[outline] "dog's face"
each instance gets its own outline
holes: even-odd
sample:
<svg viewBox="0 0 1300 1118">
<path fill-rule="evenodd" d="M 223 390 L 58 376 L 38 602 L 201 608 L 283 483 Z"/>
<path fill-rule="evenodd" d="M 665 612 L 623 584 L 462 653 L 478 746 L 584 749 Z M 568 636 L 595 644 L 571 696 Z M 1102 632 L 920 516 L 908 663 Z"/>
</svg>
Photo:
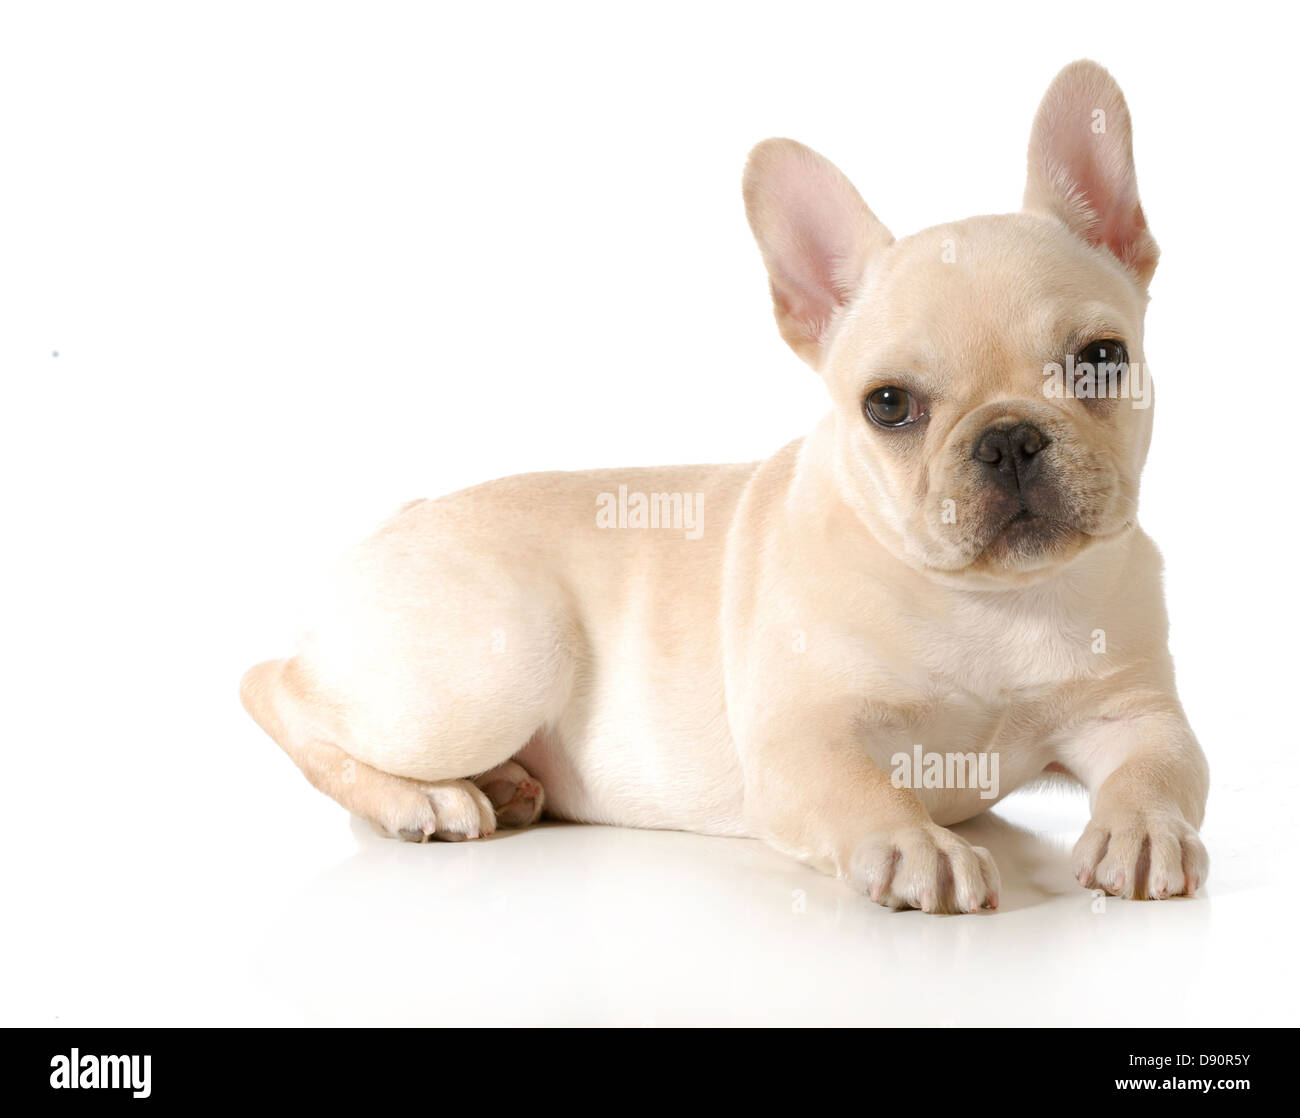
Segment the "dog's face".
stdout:
<svg viewBox="0 0 1300 1118">
<path fill-rule="evenodd" d="M 1148 442 L 1151 412 L 1130 394 L 1143 375 L 1141 332 L 1144 298 L 1116 260 L 1084 244 L 1059 223 L 1030 214 L 975 219 L 922 233 L 884 249 L 836 332 L 823 369 L 836 404 L 839 482 L 843 494 L 880 537 L 896 544 L 914 564 L 940 571 L 1011 575 L 1044 569 L 1070 558 L 1089 542 L 1127 529 L 1135 516 L 1139 475 Z M 1065 383 L 1066 369 L 1073 369 L 1072 388 L 1101 387 L 1093 398 L 1047 394 Z M 1108 356 L 1119 368 L 1095 377 Z M 1085 364 L 1095 367 L 1090 383 L 1077 371 Z"/>
<path fill-rule="evenodd" d="M 769 269 L 779 325 L 793 348 L 824 375 L 836 407 L 835 484 L 876 536 L 907 562 L 948 581 L 981 585 L 1025 582 L 1066 563 L 1092 542 L 1125 532 L 1135 519 L 1139 478 L 1151 431 L 1151 388 L 1141 342 L 1146 289 L 1158 255 L 1138 202 L 1127 111 L 1120 90 L 1105 71 L 1089 62 L 1065 69 L 1048 91 L 1034 126 L 1024 212 L 940 226 L 894 243 L 842 174 L 817 154 L 788 140 L 767 141 L 754 150 L 746 175 L 746 207 Z"/>
</svg>

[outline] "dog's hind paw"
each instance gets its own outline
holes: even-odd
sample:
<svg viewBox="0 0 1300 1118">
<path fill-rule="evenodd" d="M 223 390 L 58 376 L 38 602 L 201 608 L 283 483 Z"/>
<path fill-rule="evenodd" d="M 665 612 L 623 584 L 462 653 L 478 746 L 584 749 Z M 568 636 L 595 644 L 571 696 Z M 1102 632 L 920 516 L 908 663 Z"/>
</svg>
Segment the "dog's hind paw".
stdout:
<svg viewBox="0 0 1300 1118">
<path fill-rule="evenodd" d="M 400 794 L 386 799 L 378 816 L 371 821 L 382 834 L 408 842 L 461 841 L 483 837 L 494 833 L 496 826 L 495 813 L 486 795 L 470 781 L 421 782 L 401 780 Z"/>
<path fill-rule="evenodd" d="M 497 824 L 504 827 L 524 827 L 534 822 L 542 815 L 545 799 L 542 787 L 518 762 L 508 761 L 474 778 L 474 783 L 487 796 L 495 810 Z"/>
</svg>

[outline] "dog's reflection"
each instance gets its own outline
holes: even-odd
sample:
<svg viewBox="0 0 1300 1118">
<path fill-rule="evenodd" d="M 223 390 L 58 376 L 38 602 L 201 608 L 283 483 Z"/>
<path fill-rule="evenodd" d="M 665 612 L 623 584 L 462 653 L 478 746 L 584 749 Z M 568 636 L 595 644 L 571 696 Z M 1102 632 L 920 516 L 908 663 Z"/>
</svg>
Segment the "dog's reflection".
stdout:
<svg viewBox="0 0 1300 1118">
<path fill-rule="evenodd" d="M 1070 872 L 1069 843 L 990 813 L 955 828 L 968 840 L 991 850 L 1003 874 L 1002 905 L 997 913 L 938 919 L 913 911 L 892 914 L 840 882 L 800 866 L 757 841 L 678 833 L 547 823 L 472 843 L 415 845 L 379 838 L 360 820 L 353 821 L 357 852 L 291 896 L 255 951 L 266 981 L 311 1021 L 377 1024 L 596 1023 L 815 1023 L 840 1019 L 960 1024 L 999 998 L 1004 977 L 1031 964 L 1055 985 L 1054 1012 L 1068 1022 L 1071 998 L 1093 998 L 1111 921 L 1124 921 L 1126 950 L 1148 940 L 1169 967 L 1183 951 L 1196 951 L 1195 938 L 1172 943 L 1165 932 L 1176 912 L 1208 919 L 1206 901 L 1157 904 L 1099 899 L 1077 885 Z"/>
</svg>

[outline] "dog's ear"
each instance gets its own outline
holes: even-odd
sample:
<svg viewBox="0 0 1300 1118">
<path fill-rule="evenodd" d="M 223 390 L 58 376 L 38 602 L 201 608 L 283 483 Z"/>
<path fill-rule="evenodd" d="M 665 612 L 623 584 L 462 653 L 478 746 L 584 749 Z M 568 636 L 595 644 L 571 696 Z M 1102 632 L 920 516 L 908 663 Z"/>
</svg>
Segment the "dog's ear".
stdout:
<svg viewBox="0 0 1300 1118">
<path fill-rule="evenodd" d="M 886 228 L 876 219 L 847 178 L 832 163 L 802 144 L 786 139 L 769 139 L 757 145 L 749 155 L 744 177 L 744 194 L 747 216 L 769 273 L 776 317 L 782 335 L 795 352 L 817 370 L 821 368 L 836 314 L 857 291 L 869 256 L 894 240 Z"/>
<path fill-rule="evenodd" d="M 1056 216 L 1087 242 L 1107 249 L 1146 287 L 1154 271 L 1160 251 L 1150 233 L 1140 204 L 1132 152 L 1131 120 L 1122 92 L 1110 73 L 1094 62 L 1081 59 L 1061 70 L 1044 96 L 1033 125 L 1028 154 L 1028 175 L 1023 208 Z"/>
</svg>

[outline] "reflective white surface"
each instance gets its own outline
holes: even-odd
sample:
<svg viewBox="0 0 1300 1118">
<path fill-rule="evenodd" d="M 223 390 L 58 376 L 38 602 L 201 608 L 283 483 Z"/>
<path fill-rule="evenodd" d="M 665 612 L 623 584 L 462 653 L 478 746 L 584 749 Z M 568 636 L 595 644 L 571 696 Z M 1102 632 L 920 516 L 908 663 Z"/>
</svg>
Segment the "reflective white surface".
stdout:
<svg viewBox="0 0 1300 1118">
<path fill-rule="evenodd" d="M 254 798 L 287 797 L 275 825 L 258 828 L 247 811 L 230 811 L 176 845 L 145 834 L 84 834 L 68 880 L 40 882 L 41 904 L 11 909 L 6 1024 L 282 1023 L 403 1025 L 540 1024 L 867 1024 L 884 1025 L 1227 1024 L 1295 1023 L 1290 942 L 1296 914 L 1292 895 L 1263 885 L 1270 826 L 1263 812 L 1245 826 L 1245 797 L 1221 796 L 1218 815 L 1232 814 L 1235 842 L 1213 825 L 1205 831 L 1215 860 L 1211 883 L 1199 899 L 1152 903 L 1098 902 L 1069 878 L 1066 840 L 1084 824 L 1084 801 L 1048 794 L 1012 798 L 1000 812 L 957 828 L 994 852 L 1004 878 L 1003 907 L 996 914 L 944 917 L 889 912 L 754 841 L 555 824 L 470 843 L 415 846 L 382 839 L 314 793 L 277 757 L 269 787 Z"/>
</svg>

